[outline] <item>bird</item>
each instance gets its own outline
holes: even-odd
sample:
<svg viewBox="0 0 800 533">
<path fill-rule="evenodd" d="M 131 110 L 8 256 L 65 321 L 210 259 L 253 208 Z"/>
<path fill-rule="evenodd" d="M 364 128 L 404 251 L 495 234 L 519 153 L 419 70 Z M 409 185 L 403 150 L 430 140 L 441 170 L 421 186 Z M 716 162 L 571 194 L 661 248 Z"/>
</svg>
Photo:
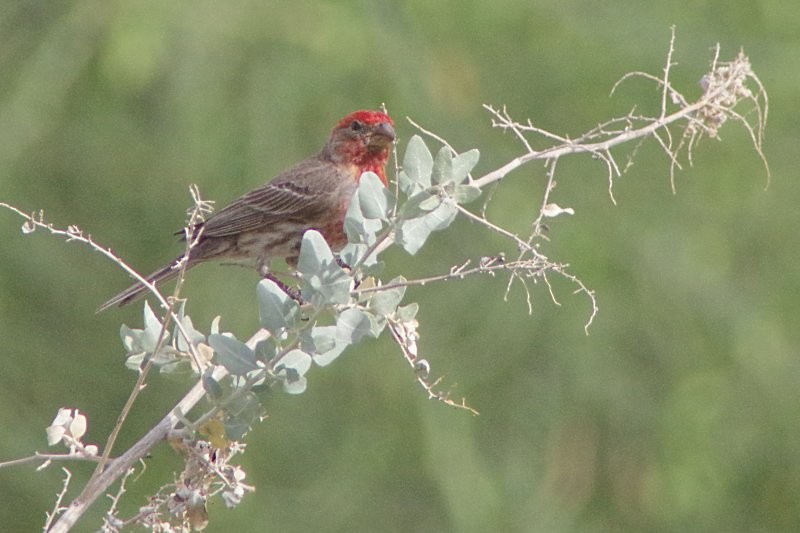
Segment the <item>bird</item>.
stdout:
<svg viewBox="0 0 800 533">
<path fill-rule="evenodd" d="M 348 241 L 343 227 L 345 215 L 362 173 L 369 171 L 375 173 L 386 187 L 387 181 L 385 169 L 391 146 L 396 137 L 393 120 L 384 111 L 360 110 L 348 114 L 336 123 L 322 149 L 316 154 L 283 171 L 265 184 L 245 194 L 190 229 L 193 247 L 170 262 L 147 277 L 149 283 L 156 285 L 177 277 L 184 262 L 187 270 L 201 263 L 212 261 L 243 264 L 255 267 L 262 276 L 267 276 L 270 260 L 283 258 L 289 267 L 296 268 L 303 234 L 310 229 L 318 230 L 334 252 L 341 250 Z M 97 313 L 115 306 L 123 307 L 149 291 L 144 284 L 137 282 L 99 306 Z"/>
</svg>

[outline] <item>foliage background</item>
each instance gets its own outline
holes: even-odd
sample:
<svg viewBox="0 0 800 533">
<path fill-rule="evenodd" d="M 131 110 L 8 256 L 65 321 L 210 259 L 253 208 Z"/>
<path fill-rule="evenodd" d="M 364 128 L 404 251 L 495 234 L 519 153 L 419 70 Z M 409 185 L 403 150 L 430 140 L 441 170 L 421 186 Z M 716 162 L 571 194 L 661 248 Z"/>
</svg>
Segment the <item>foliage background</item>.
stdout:
<svg viewBox="0 0 800 533">
<path fill-rule="evenodd" d="M 771 0 L 640 3 L 555 1 L 262 2 L 135 2 L 18 0 L 0 9 L 0 198 L 27 210 L 43 208 L 51 223 L 76 224 L 147 272 L 181 250 L 169 233 L 181 227 L 192 181 L 209 198 L 225 203 L 320 147 L 334 121 L 351 110 L 387 103 L 398 124 L 401 151 L 414 131 L 402 118 L 408 116 L 446 137 L 457 149 L 481 148 L 479 170 L 491 170 L 521 152 L 512 137 L 491 129 L 481 103 L 506 104 L 514 116 L 559 133 L 575 135 L 638 104 L 654 110 L 659 95 L 651 85 L 634 81 L 609 100 L 608 89 L 627 70 L 661 71 L 672 24 L 677 24 L 675 84 L 691 97 L 718 41 L 727 60 L 743 47 L 770 94 L 771 111 L 765 150 L 773 171 L 771 187 L 743 129 L 723 128 L 723 143 L 706 142 L 696 154 L 694 166 L 678 175 L 678 195 L 669 193 L 668 160 L 653 143 L 642 148 L 635 166 L 616 184 L 617 207 L 608 199 L 604 165 L 585 157 L 561 161 L 555 201 L 578 212 L 553 222 L 546 252 L 565 263 L 598 293 L 600 314 L 586 337 L 582 331 L 590 306 L 565 283 L 555 282 L 560 308 L 538 287 L 531 317 L 519 292 L 503 302 L 504 279 L 476 279 L 409 291 L 407 299 L 419 301 L 423 354 L 482 415 L 474 417 L 425 400 L 389 338 L 362 344 L 330 367 L 311 372 L 309 391 L 298 398 L 276 393 L 266 406 L 270 417 L 249 436 L 244 465 L 258 491 L 233 512 L 214 504 L 208 531 L 371 531 L 393 531 L 790 530 L 800 527 L 800 379 L 797 281 L 799 212 L 797 103 L 800 6 Z M 18 218 L 0 211 L 0 336 L 4 352 L 0 380 L 0 460 L 45 450 L 44 430 L 60 406 L 76 406 L 90 417 L 87 442 L 103 443 L 133 383 L 117 334 L 120 323 L 140 324 L 140 306 L 95 316 L 94 308 L 129 281 L 99 255 L 39 233 L 23 237 Z M 222 314 L 224 326 L 242 336 L 256 328 L 255 275 L 242 270 L 207 265 L 192 272 L 185 290 L 196 325 Z M 21 467 L 0 471 L 0 521 L 9 532 L 39 528 L 61 484 L 61 471 Z M 419 276 L 443 271 L 463 259 L 496 252 L 505 245 L 479 227 L 461 221 L 412 259 L 398 250 L 388 255 L 390 271 Z M 506 178 L 489 212 L 501 224 L 523 233 L 536 210 L 544 178 L 542 167 L 528 166 Z M 187 382 L 155 378 L 133 414 L 118 446 L 132 443 L 187 389 Z M 180 462 L 162 445 L 125 499 L 132 513 Z M 96 528 L 102 507 L 98 504 L 80 528 Z M 85 465 L 74 465 L 74 490 L 90 472 Z"/>
</svg>

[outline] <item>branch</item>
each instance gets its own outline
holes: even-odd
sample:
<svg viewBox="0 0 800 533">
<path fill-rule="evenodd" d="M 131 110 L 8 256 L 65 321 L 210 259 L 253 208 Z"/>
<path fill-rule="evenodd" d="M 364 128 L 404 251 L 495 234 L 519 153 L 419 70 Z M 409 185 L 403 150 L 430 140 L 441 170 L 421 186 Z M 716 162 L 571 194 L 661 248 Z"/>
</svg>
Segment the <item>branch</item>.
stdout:
<svg viewBox="0 0 800 533">
<path fill-rule="evenodd" d="M 193 228 L 212 210 L 209 202 L 203 201 L 196 185 L 191 185 L 190 190 L 193 200 L 193 207 L 189 210 L 187 226 L 184 230 L 186 246 L 182 261 L 180 263 L 180 271 L 173 295 L 167 303 L 166 311 L 153 354 L 158 353 L 166 342 L 170 323 L 174 322 L 181 332 L 185 339 L 191 356 L 196 365 L 198 373 L 202 373 L 200 358 L 191 340 L 182 323 L 175 314 L 175 308 L 189 262 L 191 252 L 199 241 L 203 229 L 196 232 Z M 102 457 L 93 474 L 94 479 L 103 469 L 111 453 L 117 437 L 140 392 L 145 388 L 145 382 L 153 364 L 152 356 L 147 358 L 140 367 L 137 380 L 132 389 L 104 446 Z"/>
<path fill-rule="evenodd" d="M 101 495 L 138 460 L 146 455 L 152 447 L 166 438 L 184 419 L 184 415 L 190 411 L 205 395 L 202 381 L 198 381 L 192 388 L 162 420 L 122 455 L 108 463 L 107 468 L 89 481 L 79 496 L 73 500 L 64 513 L 52 527 L 46 531 L 50 533 L 64 533 L 70 530 L 93 502 Z M 211 375 L 217 380 L 221 379 L 228 373 L 223 367 L 216 367 Z"/>
<path fill-rule="evenodd" d="M 684 136 L 690 138 L 689 148 L 703 135 L 716 138 L 719 127 L 729 118 L 740 121 L 747 130 L 769 177 L 769 167 L 762 149 L 763 136 L 768 113 L 768 97 L 761 82 L 752 70 L 748 59 L 741 51 L 732 62 L 719 63 L 715 55 L 710 71 L 701 79 L 702 96 L 694 104 L 687 104 L 685 98 L 671 86 L 668 78 L 670 70 L 674 45 L 674 27 L 663 78 L 640 72 L 628 73 L 617 82 L 612 90 L 612 94 L 620 83 L 632 77 L 643 77 L 659 84 L 662 88 L 661 113 L 659 117 L 647 117 L 630 113 L 625 117 L 614 119 L 588 132 L 575 140 L 570 140 L 545 131 L 530 124 L 518 124 L 511 119 L 505 109 L 498 110 L 488 105 L 483 105 L 496 119 L 494 125 L 502 129 L 510 129 L 519 137 L 524 137 L 523 132 L 533 132 L 562 143 L 539 151 L 529 149 L 527 153 L 488 173 L 473 181 L 473 185 L 481 187 L 498 181 L 517 168 L 534 160 L 554 160 L 562 156 L 577 153 L 592 153 L 608 163 L 610 179 L 622 175 L 610 154 L 611 148 L 639 139 L 654 136 L 671 159 L 671 176 L 678 165 L 678 153 L 683 143 L 673 150 L 669 126 L 685 120 Z M 743 100 L 753 104 L 757 117 L 754 125 L 732 109 Z M 681 108 L 667 115 L 667 100 Z M 608 127 L 618 123 L 625 124 L 625 129 L 608 131 Z M 666 142 L 658 134 L 662 129 L 670 139 Z M 757 86 L 755 90 L 749 89 L 746 84 L 751 81 Z M 633 127 L 638 123 L 644 123 L 639 127 Z M 687 155 L 691 159 L 691 149 Z"/>
<path fill-rule="evenodd" d="M 99 462 L 101 457 L 79 453 L 71 454 L 49 454 L 36 452 L 35 454 L 27 457 L 1 462 L 0 463 L 0 469 L 34 462 L 43 461 L 43 464 L 36 469 L 40 470 L 48 466 L 51 461 L 76 461 Z"/>
</svg>

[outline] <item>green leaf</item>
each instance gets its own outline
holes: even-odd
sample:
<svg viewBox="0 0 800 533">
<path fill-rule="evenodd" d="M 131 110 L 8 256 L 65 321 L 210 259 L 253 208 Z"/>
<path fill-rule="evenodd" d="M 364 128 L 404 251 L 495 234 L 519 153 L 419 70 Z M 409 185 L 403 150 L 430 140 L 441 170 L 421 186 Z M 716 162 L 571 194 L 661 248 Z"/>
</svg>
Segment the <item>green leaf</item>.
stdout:
<svg viewBox="0 0 800 533">
<path fill-rule="evenodd" d="M 211 334 L 215 334 L 220 332 L 219 325 L 221 320 L 221 316 L 217 315 L 212 321 L 210 327 L 210 332 Z"/>
<path fill-rule="evenodd" d="M 317 230 L 309 230 L 304 233 L 297 267 L 299 271 L 305 276 L 309 276 L 318 273 L 326 266 L 334 262 L 334 256 L 323 236 Z"/>
<path fill-rule="evenodd" d="M 345 216 L 344 225 L 344 230 L 348 237 L 348 241 L 352 243 L 364 243 L 369 245 L 375 242 L 377 233 L 381 231 L 383 227 L 383 220 L 375 218 L 369 218 L 364 215 L 361 205 L 362 200 L 358 194 L 354 194 L 352 198 Z"/>
<path fill-rule="evenodd" d="M 188 342 L 179 328 L 175 325 L 174 335 L 177 342 L 177 347 L 180 351 L 187 352 L 190 350 L 190 346 L 195 346 L 205 340 L 205 336 L 193 327 L 193 323 L 190 317 L 183 315 L 183 311 L 182 307 L 177 316 L 184 330 L 188 336 Z"/>
<path fill-rule="evenodd" d="M 357 191 L 352 197 L 345 216 L 344 228 L 350 242 L 372 245 L 375 241 L 377 233 L 383 229 L 384 223 L 388 221 L 389 214 L 395 203 L 395 199 L 392 193 L 385 187 L 380 179 L 375 173 L 367 172 L 361 176 Z"/>
<path fill-rule="evenodd" d="M 369 248 L 367 244 L 359 244 L 350 242 L 339 253 L 341 260 L 347 265 L 357 265 Z M 361 266 L 371 266 L 377 264 L 377 259 L 375 254 L 373 254 L 363 262 Z"/>
<path fill-rule="evenodd" d="M 336 345 L 336 326 L 315 326 L 304 331 L 301 337 L 301 348 L 308 353 L 322 353 L 331 349 Z"/>
<path fill-rule="evenodd" d="M 428 214 L 413 219 L 401 221 L 398 227 L 397 234 L 397 240 L 406 251 L 413 255 L 422 247 L 432 231 L 438 231 L 447 227 L 454 220 L 457 213 L 457 208 L 449 202 L 441 202 L 437 208 Z"/>
<path fill-rule="evenodd" d="M 311 366 L 312 360 L 310 355 L 299 349 L 293 349 L 287 353 L 281 358 L 279 363 L 276 367 L 276 373 L 286 369 L 293 369 L 300 376 L 304 376 Z"/>
<path fill-rule="evenodd" d="M 276 368 L 276 375 L 283 378 L 283 386 L 287 393 L 294 394 L 300 394 L 306 390 L 307 382 L 304 376 L 310 367 L 312 360 L 311 356 L 299 349 L 294 349 L 282 357 Z"/>
<path fill-rule="evenodd" d="M 452 170 L 451 181 L 457 184 L 462 184 L 479 160 L 480 154 L 477 149 L 473 149 L 453 157 L 452 163 Z"/>
<path fill-rule="evenodd" d="M 425 216 L 402 221 L 398 228 L 397 232 L 396 239 L 400 244 L 409 254 L 414 255 L 424 244 L 431 232 L 424 220 Z"/>
<path fill-rule="evenodd" d="M 293 299 L 271 279 L 262 279 L 257 286 L 257 296 L 258 300 L 260 321 L 261 325 L 274 335 L 278 335 L 284 328 L 292 327 L 296 321 L 299 309 L 297 302 Z"/>
<path fill-rule="evenodd" d="M 142 363 L 149 353 L 154 365 L 162 366 L 177 360 L 178 356 L 176 350 L 166 343 L 171 339 L 168 331 L 163 333 L 163 343 L 161 348 L 156 354 L 155 352 L 159 339 L 162 335 L 163 326 L 146 301 L 144 307 L 144 329 L 134 329 L 122 324 L 120 331 L 120 335 L 123 345 L 128 353 L 126 364 L 129 368 L 138 369 L 138 365 Z"/>
<path fill-rule="evenodd" d="M 264 409 L 257 397 L 253 392 L 248 392 L 230 397 L 226 400 L 224 410 L 224 420 L 225 436 L 231 440 L 241 441 L 242 437 L 247 433 L 254 423 L 258 421 L 264 413 Z"/>
<path fill-rule="evenodd" d="M 414 319 L 419 309 L 419 303 L 413 302 L 407 305 L 398 307 L 395 313 L 396 318 L 401 321 L 408 321 Z"/>
<path fill-rule="evenodd" d="M 383 184 L 379 177 L 374 172 L 366 172 L 361 176 L 357 193 L 359 199 L 361 211 L 366 218 L 373 219 L 388 220 L 389 211 L 393 207 L 394 199 L 392 194 Z"/>
<path fill-rule="evenodd" d="M 429 212 L 434 210 L 440 206 L 443 200 L 437 195 L 432 195 L 427 198 L 423 200 L 419 203 L 419 208 L 424 212 Z"/>
<path fill-rule="evenodd" d="M 431 180 L 433 184 L 444 184 L 452 181 L 453 171 L 453 157 L 450 149 L 446 147 L 442 147 L 438 152 L 434 161 Z"/>
<path fill-rule="evenodd" d="M 408 143 L 403 161 L 403 170 L 400 174 L 399 179 L 399 186 L 407 196 L 431 186 L 431 176 L 433 165 L 433 159 L 431 154 L 424 142 L 418 135 L 414 135 Z"/>
<path fill-rule="evenodd" d="M 123 345 L 128 353 L 129 354 L 134 354 L 143 353 L 147 351 L 142 345 L 142 341 L 144 334 L 144 330 L 129 328 L 127 325 L 123 324 L 120 329 L 120 337 Z"/>
<path fill-rule="evenodd" d="M 157 345 L 163 326 L 146 301 L 144 302 L 144 334 L 141 340 L 143 346 L 147 352 L 153 352 Z M 168 332 L 164 332 L 164 339 L 165 344 L 169 340 L 170 336 Z"/>
<path fill-rule="evenodd" d="M 406 287 L 402 286 L 376 292 L 369 301 L 369 308 L 377 314 L 383 316 L 392 314 L 397 308 L 404 295 Z M 407 281 L 404 277 L 398 276 L 390 281 L 387 285 L 401 284 Z"/>
<path fill-rule="evenodd" d="M 331 264 L 328 269 L 305 279 L 302 290 L 302 298 L 316 306 L 320 306 L 328 304 L 345 304 L 350 302 L 350 289 L 352 280 L 348 274 L 335 264 Z"/>
<path fill-rule="evenodd" d="M 337 326 L 317 326 L 312 328 L 304 337 L 301 344 L 304 350 L 312 354 L 313 361 L 319 366 L 325 366 L 329 364 L 342 354 L 348 344 L 342 343 L 337 344 L 337 340 L 336 336 L 337 330 Z"/>
<path fill-rule="evenodd" d="M 385 316 L 379 315 L 369 314 L 370 322 L 370 335 L 375 338 L 378 338 L 385 327 L 386 327 L 387 321 Z"/>
<path fill-rule="evenodd" d="M 301 394 L 307 389 L 307 379 L 302 376 L 293 376 L 292 378 L 287 380 L 283 381 L 283 387 L 285 391 L 290 394 L 296 395 Z"/>
<path fill-rule="evenodd" d="M 416 218 L 427 213 L 436 208 L 441 201 L 437 195 L 431 194 L 431 190 L 424 190 L 416 193 L 403 203 L 398 215 L 399 220 L 411 219 Z"/>
<path fill-rule="evenodd" d="M 463 204 L 471 202 L 480 197 L 482 191 L 477 187 L 470 185 L 456 185 L 453 190 L 451 196 L 458 204 Z"/>
<path fill-rule="evenodd" d="M 359 309 L 351 308 L 345 310 L 338 315 L 336 322 L 336 342 L 337 346 L 343 346 L 359 342 L 364 336 L 371 333 L 371 324 L 369 314 Z"/>
<path fill-rule="evenodd" d="M 265 339 L 257 343 L 255 349 L 255 355 L 257 360 L 265 363 L 266 364 L 270 362 L 274 358 L 276 354 L 276 348 L 274 344 L 271 339 Z"/>
<path fill-rule="evenodd" d="M 328 304 L 344 304 L 349 302 L 350 296 L 351 277 L 335 262 L 333 254 L 322 236 L 317 231 L 309 230 L 304 234 L 298 265 L 298 269 L 303 275 L 302 297 L 316 306 Z"/>
<path fill-rule="evenodd" d="M 203 387 L 209 397 L 213 400 L 219 400 L 223 395 L 223 390 L 220 384 L 211 374 L 211 368 L 202 376 L 202 381 Z"/>
<path fill-rule="evenodd" d="M 314 354 L 313 359 L 316 364 L 321 367 L 327 366 L 339 357 L 343 353 L 346 348 L 346 345 L 338 345 L 326 351 L 319 354 Z"/>
<path fill-rule="evenodd" d="M 456 207 L 450 203 L 446 202 L 442 202 L 439 207 L 423 218 L 431 231 L 439 231 L 444 229 L 450 225 L 455 218 L 458 211 Z"/>
<path fill-rule="evenodd" d="M 145 329 L 151 328 L 154 329 L 160 329 L 162 325 L 158 318 L 155 314 L 147 301 L 145 301 L 143 307 L 144 323 Z"/>
<path fill-rule="evenodd" d="M 255 352 L 240 341 L 234 338 L 218 334 L 208 336 L 209 344 L 215 352 L 215 359 L 217 363 L 222 365 L 233 375 L 244 375 L 259 368 L 256 362 Z"/>
</svg>

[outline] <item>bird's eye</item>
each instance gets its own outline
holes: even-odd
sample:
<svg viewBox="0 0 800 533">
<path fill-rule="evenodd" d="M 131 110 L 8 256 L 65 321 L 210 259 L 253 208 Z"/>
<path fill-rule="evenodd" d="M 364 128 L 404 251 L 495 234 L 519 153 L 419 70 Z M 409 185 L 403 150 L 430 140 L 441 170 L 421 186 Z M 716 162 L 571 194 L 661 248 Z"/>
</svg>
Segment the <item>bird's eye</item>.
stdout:
<svg viewBox="0 0 800 533">
<path fill-rule="evenodd" d="M 350 128 L 351 130 L 355 132 L 359 132 L 363 130 L 364 129 L 364 125 L 360 122 L 356 120 L 351 123 Z"/>
</svg>

